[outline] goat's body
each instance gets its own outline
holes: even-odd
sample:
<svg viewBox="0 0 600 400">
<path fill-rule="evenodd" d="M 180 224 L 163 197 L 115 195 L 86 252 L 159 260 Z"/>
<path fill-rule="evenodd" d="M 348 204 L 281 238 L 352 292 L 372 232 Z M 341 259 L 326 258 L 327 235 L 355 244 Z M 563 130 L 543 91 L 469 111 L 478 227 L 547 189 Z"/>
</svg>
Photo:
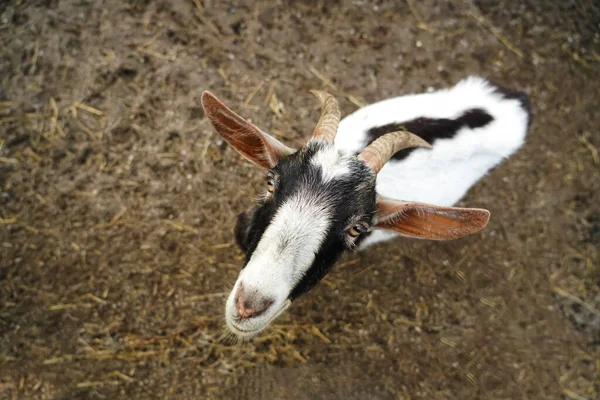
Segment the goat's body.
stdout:
<svg viewBox="0 0 600 400">
<path fill-rule="evenodd" d="M 490 219 L 486 209 L 449 207 L 460 199 L 473 184 L 523 144 L 529 119 L 527 95 L 498 88 L 479 78 L 468 78 L 451 89 L 434 93 L 399 97 L 365 107 L 339 122 L 340 111 L 334 97 L 324 92 L 313 92 L 321 102 L 323 112 L 309 141 L 299 150 L 291 149 L 229 109 L 212 94 L 205 92 L 202 97 L 205 112 L 220 135 L 242 155 L 268 171 L 264 193 L 256 206 L 239 216 L 236 228 L 236 239 L 246 254 L 246 262 L 226 302 L 225 315 L 227 326 L 237 337 L 250 338 L 258 334 L 285 310 L 294 300 L 314 287 L 330 270 L 343 252 L 386 239 L 394 235 L 371 229 L 383 229 L 416 238 L 436 240 L 452 240 L 481 231 Z"/>
<path fill-rule="evenodd" d="M 506 91 L 479 77 L 469 77 L 451 88 L 431 93 L 408 95 L 385 100 L 365 107 L 341 120 L 335 142 L 336 147 L 344 152 L 358 153 L 372 141 L 386 132 L 405 128 L 429 141 L 433 149 L 415 149 L 395 160 L 390 160 L 377 176 L 377 192 L 386 197 L 433 204 L 440 206 L 452 206 L 464 196 L 468 189 L 497 165 L 521 147 L 524 142 L 530 117 L 528 97 L 523 93 Z M 362 243 L 362 247 L 397 236 L 389 231 L 376 230 Z"/>
</svg>

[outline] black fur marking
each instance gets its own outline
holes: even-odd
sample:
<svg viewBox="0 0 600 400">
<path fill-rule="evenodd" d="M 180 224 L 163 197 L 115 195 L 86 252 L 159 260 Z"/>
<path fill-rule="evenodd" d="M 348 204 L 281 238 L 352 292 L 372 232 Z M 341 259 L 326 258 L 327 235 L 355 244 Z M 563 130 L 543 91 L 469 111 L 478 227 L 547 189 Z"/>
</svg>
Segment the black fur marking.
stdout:
<svg viewBox="0 0 600 400">
<path fill-rule="evenodd" d="M 356 237 L 355 244 L 356 248 L 358 248 L 364 240 L 370 236 L 373 232 L 372 231 L 368 231 L 363 233 L 357 238 Z"/>
<path fill-rule="evenodd" d="M 502 86 L 494 82 L 490 82 L 495 88 L 494 92 L 499 94 L 505 99 L 511 99 L 518 100 L 522 108 L 527 112 L 528 118 L 528 126 L 532 124 L 533 117 L 531 104 L 529 96 L 524 92 L 509 89 Z"/>
<path fill-rule="evenodd" d="M 250 210 L 250 212 L 242 213 L 238 215 L 237 222 L 234 229 L 234 233 L 236 241 L 238 245 L 242 250 L 242 251 L 247 252 L 249 248 L 248 238 L 248 234 L 253 213 L 254 210 Z"/>
<path fill-rule="evenodd" d="M 493 121 L 493 117 L 484 110 L 479 108 L 475 108 L 466 111 L 456 119 L 438 118 L 440 119 L 422 117 L 404 122 L 394 123 L 372 128 L 367 131 L 367 145 L 383 135 L 389 133 L 402 130 L 408 131 L 422 138 L 432 145 L 438 139 L 448 139 L 453 138 L 460 129 L 466 126 L 472 129 L 483 127 Z M 411 148 L 399 151 L 391 158 L 398 161 L 404 159 L 415 149 Z"/>
<path fill-rule="evenodd" d="M 310 142 L 307 146 L 280 161 L 272 170 L 278 177 L 278 184 L 272 197 L 247 212 L 240 215 L 235 230 L 236 242 L 246 253 L 246 264 L 249 262 L 263 235 L 277 211 L 285 201 L 308 186 L 311 195 L 328 202 L 332 214 L 330 227 L 313 263 L 289 295 L 289 299 L 293 300 L 310 290 L 328 273 L 344 251 L 348 249 L 347 238 L 347 230 L 349 222 L 360 216 L 369 226 L 376 209 L 375 181 L 372 173 L 365 164 L 357 160 L 349 165 L 350 173 L 341 177 L 323 182 L 321 168 L 312 164 L 312 157 L 326 145 L 316 142 Z M 285 247 L 287 243 L 284 237 L 278 247 Z"/>
<path fill-rule="evenodd" d="M 332 234 L 330 233 L 322 246 L 320 251 L 318 252 L 312 265 L 303 278 L 296 286 L 289 295 L 289 299 L 293 301 L 294 300 L 314 287 L 331 269 L 346 249 L 343 240 L 339 240 L 339 235 Z M 335 232 L 335 228 L 330 230 L 332 233 Z"/>
</svg>

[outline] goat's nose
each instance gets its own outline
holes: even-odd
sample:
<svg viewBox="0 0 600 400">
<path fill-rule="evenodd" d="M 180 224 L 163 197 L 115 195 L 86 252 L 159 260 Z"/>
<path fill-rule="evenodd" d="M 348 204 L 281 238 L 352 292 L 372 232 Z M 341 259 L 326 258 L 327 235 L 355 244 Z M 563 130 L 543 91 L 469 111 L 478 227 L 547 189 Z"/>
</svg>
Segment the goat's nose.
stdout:
<svg viewBox="0 0 600 400">
<path fill-rule="evenodd" d="M 235 304 L 237 313 L 240 319 L 247 319 L 259 316 L 263 313 L 273 304 L 273 300 L 269 298 L 261 296 L 255 291 L 245 292 L 242 283 L 240 282 L 235 299 Z"/>
</svg>

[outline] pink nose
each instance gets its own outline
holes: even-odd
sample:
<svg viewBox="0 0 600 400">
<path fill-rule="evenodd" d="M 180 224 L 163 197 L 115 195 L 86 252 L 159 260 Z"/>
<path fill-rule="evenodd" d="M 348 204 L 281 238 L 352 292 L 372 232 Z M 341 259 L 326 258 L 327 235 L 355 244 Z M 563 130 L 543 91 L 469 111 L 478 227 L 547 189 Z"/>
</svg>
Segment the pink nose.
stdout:
<svg viewBox="0 0 600 400">
<path fill-rule="evenodd" d="M 263 297 L 258 294 L 257 291 L 252 291 L 246 294 L 241 281 L 235 296 L 235 304 L 237 313 L 240 319 L 247 319 L 259 316 L 267 310 L 273 303 L 272 299 Z"/>
</svg>

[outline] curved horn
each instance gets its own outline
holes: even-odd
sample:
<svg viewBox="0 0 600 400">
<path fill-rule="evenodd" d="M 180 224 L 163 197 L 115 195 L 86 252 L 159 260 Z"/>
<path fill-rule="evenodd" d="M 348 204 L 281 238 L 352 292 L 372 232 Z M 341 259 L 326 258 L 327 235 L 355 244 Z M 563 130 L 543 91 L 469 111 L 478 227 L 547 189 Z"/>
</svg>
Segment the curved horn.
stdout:
<svg viewBox="0 0 600 400">
<path fill-rule="evenodd" d="M 357 157 L 367 164 L 376 174 L 382 169 L 385 164 L 394 154 L 403 149 L 416 147 L 427 148 L 433 147 L 422 138 L 406 131 L 398 131 L 386 134 L 377 139 L 367 146 Z"/>
<path fill-rule="evenodd" d="M 317 97 L 321 103 L 322 111 L 320 118 L 313 133 L 311 138 L 322 137 L 329 143 L 333 144 L 337 131 L 341 115 L 337 101 L 331 94 L 321 91 L 311 90 L 311 93 Z"/>
</svg>

